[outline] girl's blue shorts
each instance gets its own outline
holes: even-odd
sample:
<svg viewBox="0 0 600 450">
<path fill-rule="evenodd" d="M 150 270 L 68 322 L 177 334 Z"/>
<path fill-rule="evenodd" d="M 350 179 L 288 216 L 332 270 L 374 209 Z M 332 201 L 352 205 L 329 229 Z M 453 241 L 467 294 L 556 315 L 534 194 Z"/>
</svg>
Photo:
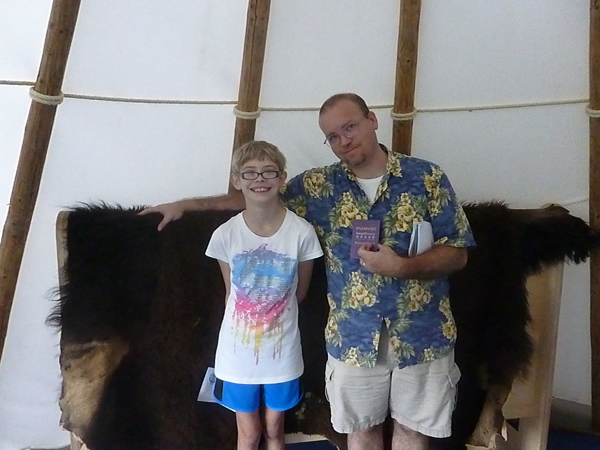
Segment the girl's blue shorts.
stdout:
<svg viewBox="0 0 600 450">
<path fill-rule="evenodd" d="M 302 392 L 300 382 L 300 378 L 287 382 L 272 384 L 240 384 L 229 382 L 216 378 L 213 391 L 213 396 L 218 403 L 236 412 L 252 412 L 258 409 L 261 403 L 265 404 L 269 408 L 276 411 L 285 411 L 292 408 L 297 405 L 302 397 Z"/>
</svg>

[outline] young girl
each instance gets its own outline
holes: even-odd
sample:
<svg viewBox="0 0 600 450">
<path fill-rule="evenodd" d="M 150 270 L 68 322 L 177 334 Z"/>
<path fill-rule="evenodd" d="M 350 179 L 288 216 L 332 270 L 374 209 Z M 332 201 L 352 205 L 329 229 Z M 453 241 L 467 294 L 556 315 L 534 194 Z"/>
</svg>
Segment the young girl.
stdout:
<svg viewBox="0 0 600 450">
<path fill-rule="evenodd" d="M 298 326 L 298 303 L 306 294 L 312 272 L 313 260 L 323 254 L 314 229 L 310 224 L 285 208 L 279 199 L 279 191 L 286 179 L 285 158 L 276 146 L 263 141 L 251 141 L 238 149 L 233 156 L 231 175 L 233 186 L 244 194 L 246 209 L 215 230 L 206 251 L 207 255 L 218 260 L 226 286 L 226 308 L 220 331 L 215 364 L 216 381 L 213 395 L 219 403 L 235 411 L 238 433 L 237 450 L 257 449 L 262 435 L 269 450 L 283 450 L 285 446 L 283 426 L 285 411 L 295 406 L 302 396 L 299 378 L 304 370 Z"/>
</svg>

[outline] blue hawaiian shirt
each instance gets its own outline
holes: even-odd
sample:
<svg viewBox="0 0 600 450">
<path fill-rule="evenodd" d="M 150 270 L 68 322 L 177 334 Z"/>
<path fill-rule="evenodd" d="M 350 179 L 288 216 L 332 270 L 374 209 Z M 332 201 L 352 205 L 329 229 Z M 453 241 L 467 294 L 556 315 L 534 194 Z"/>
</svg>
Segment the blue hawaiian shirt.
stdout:
<svg viewBox="0 0 600 450">
<path fill-rule="evenodd" d="M 428 280 L 405 279 L 376 275 L 362 268 L 358 259 L 350 259 L 350 251 L 353 219 L 375 219 L 381 222 L 380 242 L 393 248 L 399 255 L 406 256 L 414 223 L 426 220 L 432 224 L 435 245 L 442 244 L 457 247 L 468 247 L 476 245 L 467 218 L 445 173 L 436 165 L 427 161 L 389 151 L 386 172 L 379 184 L 374 204 L 369 201 L 350 169 L 342 161 L 326 167 L 311 169 L 291 179 L 283 192 L 283 198 L 288 208 L 307 220 L 315 227 L 325 254 L 330 312 L 325 332 L 327 352 L 337 359 L 356 366 L 372 367 L 376 364 L 378 344 L 383 320 L 389 330 L 390 344 L 397 358 L 399 368 L 434 360 L 447 355 L 455 346 L 456 328 L 449 302 L 449 285 L 447 277 Z"/>
</svg>

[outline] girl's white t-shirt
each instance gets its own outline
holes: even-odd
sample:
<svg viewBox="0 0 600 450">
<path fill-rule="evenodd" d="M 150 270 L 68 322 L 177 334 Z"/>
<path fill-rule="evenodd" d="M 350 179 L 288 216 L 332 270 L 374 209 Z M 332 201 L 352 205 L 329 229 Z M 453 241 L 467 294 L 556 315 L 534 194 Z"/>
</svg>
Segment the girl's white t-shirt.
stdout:
<svg viewBox="0 0 600 450">
<path fill-rule="evenodd" d="M 215 364 L 215 375 L 222 380 L 242 384 L 269 384 L 290 381 L 302 375 L 304 367 L 302 358 L 300 336 L 298 328 L 298 303 L 296 297 L 298 263 L 320 257 L 323 253 L 314 229 L 308 222 L 288 210 L 281 226 L 275 234 L 269 237 L 262 237 L 255 234 L 248 228 L 241 212 L 215 230 L 207 247 L 206 255 L 229 264 L 231 272 L 230 294 L 228 299 L 219 335 Z"/>
</svg>

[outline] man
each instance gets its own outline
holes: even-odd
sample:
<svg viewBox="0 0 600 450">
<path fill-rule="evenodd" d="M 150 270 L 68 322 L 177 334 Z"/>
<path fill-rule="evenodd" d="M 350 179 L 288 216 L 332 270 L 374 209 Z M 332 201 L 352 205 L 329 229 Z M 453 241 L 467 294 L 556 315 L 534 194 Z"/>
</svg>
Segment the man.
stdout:
<svg viewBox="0 0 600 450">
<path fill-rule="evenodd" d="M 459 372 L 453 357 L 456 330 L 449 303 L 448 275 L 465 266 L 467 259 L 467 248 L 475 244 L 465 215 L 444 172 L 436 165 L 419 159 L 389 152 L 377 139 L 378 120 L 359 95 L 346 93 L 332 96 L 322 106 L 319 113 L 319 125 L 325 136 L 325 142 L 341 161 L 330 166 L 308 170 L 289 181 L 283 197 L 287 206 L 312 223 L 318 234 L 325 253 L 330 311 L 325 335 L 327 347 L 326 390 L 331 407 L 333 428 L 348 435 L 349 450 L 383 449 L 382 423 L 390 413 L 394 426 L 392 448 L 399 450 L 427 450 L 429 437 L 448 437 L 451 432 L 451 418 Z M 164 216 L 159 228 L 180 217 L 185 210 L 207 208 L 243 208 L 243 198 L 231 196 L 191 199 L 150 208 L 144 212 L 161 212 Z M 351 258 L 353 221 L 367 218 L 380 226 L 381 234 L 377 248 L 365 243 L 358 251 L 358 258 Z M 423 221 L 431 222 L 434 247 L 416 256 L 408 257 L 408 249 L 414 224 Z"/>
</svg>

